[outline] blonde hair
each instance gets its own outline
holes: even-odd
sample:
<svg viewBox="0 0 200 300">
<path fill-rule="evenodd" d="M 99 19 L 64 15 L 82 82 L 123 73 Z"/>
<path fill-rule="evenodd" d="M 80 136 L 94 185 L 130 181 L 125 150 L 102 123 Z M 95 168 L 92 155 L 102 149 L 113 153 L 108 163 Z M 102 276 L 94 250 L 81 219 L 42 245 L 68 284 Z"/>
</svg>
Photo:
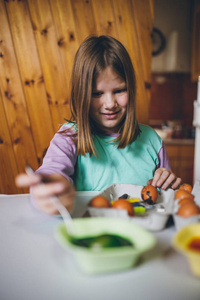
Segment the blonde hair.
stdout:
<svg viewBox="0 0 200 300">
<path fill-rule="evenodd" d="M 135 100 L 136 88 L 136 82 L 134 69 L 129 55 L 124 46 L 116 39 L 110 36 L 101 35 L 103 36 L 90 36 L 81 44 L 76 54 L 72 71 L 71 86 L 71 98 L 70 104 L 72 120 L 78 129 L 76 133 L 77 139 L 77 148 L 78 154 L 86 155 L 87 153 L 96 155 L 92 137 L 98 130 L 94 125 L 90 117 L 90 107 L 92 96 L 92 90 L 96 79 L 99 73 L 107 67 L 111 67 L 113 71 L 117 73 L 126 83 L 129 100 L 125 119 L 119 130 L 119 136 L 114 140 L 118 141 L 118 148 L 124 148 L 136 139 L 140 131 L 138 125 L 136 117 L 136 104 Z"/>
</svg>

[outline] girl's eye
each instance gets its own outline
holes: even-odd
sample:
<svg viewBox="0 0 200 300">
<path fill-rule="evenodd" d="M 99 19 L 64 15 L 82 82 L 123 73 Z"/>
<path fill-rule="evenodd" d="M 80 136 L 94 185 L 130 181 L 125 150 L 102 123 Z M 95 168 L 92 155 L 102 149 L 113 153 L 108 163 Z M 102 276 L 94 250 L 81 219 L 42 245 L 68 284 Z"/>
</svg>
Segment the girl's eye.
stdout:
<svg viewBox="0 0 200 300">
<path fill-rule="evenodd" d="M 128 88 L 123 88 L 125 89 L 120 89 L 115 91 L 115 93 L 122 93 L 128 90 L 126 89 Z"/>
<path fill-rule="evenodd" d="M 92 97 L 100 97 L 102 94 L 102 92 L 92 92 Z"/>
</svg>

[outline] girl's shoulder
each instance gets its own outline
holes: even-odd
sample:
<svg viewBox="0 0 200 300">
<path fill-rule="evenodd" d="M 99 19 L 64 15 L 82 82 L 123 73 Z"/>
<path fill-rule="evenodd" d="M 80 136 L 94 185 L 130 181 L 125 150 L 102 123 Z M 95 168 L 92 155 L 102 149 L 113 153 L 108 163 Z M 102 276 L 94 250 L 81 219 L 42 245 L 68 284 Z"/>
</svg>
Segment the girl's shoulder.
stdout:
<svg viewBox="0 0 200 300">
<path fill-rule="evenodd" d="M 78 128 L 76 123 L 74 122 L 69 122 L 69 121 L 65 123 L 60 127 L 59 132 L 61 131 L 62 132 L 66 130 L 67 131 L 71 132 L 72 134 L 77 132 Z"/>
<path fill-rule="evenodd" d="M 161 138 L 153 128 L 148 125 L 140 124 L 139 125 L 140 131 L 141 131 L 139 135 L 139 139 L 144 141 L 148 141 L 148 140 L 152 142 L 156 141 L 160 144 L 162 143 L 162 139 Z"/>
<path fill-rule="evenodd" d="M 141 133 L 146 134 L 153 135 L 154 136 L 158 136 L 158 135 L 154 129 L 148 125 L 143 124 L 139 124 L 139 127 L 141 131 Z"/>
</svg>

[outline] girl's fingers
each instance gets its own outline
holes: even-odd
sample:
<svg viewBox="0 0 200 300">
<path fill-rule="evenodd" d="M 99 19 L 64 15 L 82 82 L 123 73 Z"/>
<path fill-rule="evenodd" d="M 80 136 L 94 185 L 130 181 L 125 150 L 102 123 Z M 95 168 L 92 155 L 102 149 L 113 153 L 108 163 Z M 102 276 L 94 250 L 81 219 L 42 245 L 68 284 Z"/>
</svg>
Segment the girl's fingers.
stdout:
<svg viewBox="0 0 200 300">
<path fill-rule="evenodd" d="M 164 182 L 165 183 L 163 183 L 159 186 L 164 190 L 170 186 L 172 185 L 170 184 L 176 180 L 176 178 L 175 174 L 171 173 L 166 179 Z"/>
<path fill-rule="evenodd" d="M 32 189 L 33 196 L 37 198 L 47 198 L 52 196 L 55 195 L 61 194 L 65 189 L 65 185 L 61 182 L 56 182 L 54 183 L 43 183 L 39 184 Z"/>
<path fill-rule="evenodd" d="M 164 168 L 160 168 L 156 170 L 152 181 L 151 184 L 156 187 L 158 187 L 164 190 L 170 187 L 174 189 L 175 189 L 179 186 L 181 182 L 181 178 L 176 177 L 176 175 L 169 170 Z"/>
<path fill-rule="evenodd" d="M 182 179 L 181 181 L 181 178 L 177 177 L 174 183 L 171 185 L 172 189 L 177 189 L 181 183 Z"/>
<path fill-rule="evenodd" d="M 152 185 L 156 187 L 160 187 L 167 178 L 169 176 L 170 172 L 170 171 L 166 169 L 161 168 L 156 170 L 153 178 Z"/>
<path fill-rule="evenodd" d="M 24 174 L 20 174 L 16 176 L 15 181 L 16 185 L 19 187 L 26 187 L 40 183 L 41 179 L 41 177 L 40 176 L 35 174 L 31 175 Z"/>
</svg>

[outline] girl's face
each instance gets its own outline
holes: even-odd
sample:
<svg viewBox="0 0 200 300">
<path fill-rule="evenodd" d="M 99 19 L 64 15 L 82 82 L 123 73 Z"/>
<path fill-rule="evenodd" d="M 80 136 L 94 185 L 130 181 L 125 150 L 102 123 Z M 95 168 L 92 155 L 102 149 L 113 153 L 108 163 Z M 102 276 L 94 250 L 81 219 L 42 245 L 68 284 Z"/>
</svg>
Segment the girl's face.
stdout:
<svg viewBox="0 0 200 300">
<path fill-rule="evenodd" d="M 90 117 L 94 120 L 98 127 L 104 131 L 115 133 L 117 132 L 124 117 L 125 117 L 128 103 L 128 95 L 127 91 L 126 82 L 116 73 L 109 67 L 101 72 L 99 76 L 97 76 L 96 82 L 93 88 L 92 99 L 90 107 Z"/>
</svg>

